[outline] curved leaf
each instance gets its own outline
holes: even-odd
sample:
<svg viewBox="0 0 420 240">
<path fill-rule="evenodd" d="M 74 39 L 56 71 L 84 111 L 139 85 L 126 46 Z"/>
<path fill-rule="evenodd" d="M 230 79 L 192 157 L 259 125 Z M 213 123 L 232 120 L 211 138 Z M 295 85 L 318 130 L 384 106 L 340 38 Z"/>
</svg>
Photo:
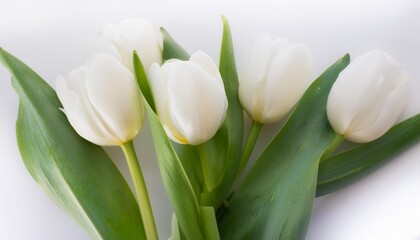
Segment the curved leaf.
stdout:
<svg viewBox="0 0 420 240">
<path fill-rule="evenodd" d="M 153 97 L 148 81 L 145 70 L 144 71 L 143 65 L 136 51 L 134 51 L 133 56 L 134 73 L 137 81 L 137 83 L 140 89 L 142 94 L 148 103 L 155 112 L 155 105 Z"/>
<path fill-rule="evenodd" d="M 275 239 L 293 240 L 304 239 L 311 212 L 315 193 L 319 159 L 332 143 L 337 135 L 331 128 L 326 117 L 326 103 L 329 91 L 338 75 L 349 64 L 349 57 L 345 56 L 323 73 L 308 89 L 296 107 L 294 111 L 282 129 L 254 165 L 242 184 L 234 195 L 219 223 L 220 232 L 222 239 Z"/>
<path fill-rule="evenodd" d="M 148 114 L 148 119 L 150 124 L 159 167 L 165 188 L 173 207 L 182 235 L 186 235 L 186 239 L 192 239 L 197 240 L 204 239 L 200 225 L 200 209 L 195 195 L 194 190 L 184 169 L 181 162 L 178 157 L 158 118 L 149 105 L 145 103 Z"/>
<path fill-rule="evenodd" d="M 209 152 L 215 152 L 219 155 L 214 155 L 213 164 L 224 163 L 221 167 L 223 175 L 218 186 L 210 192 L 201 194 L 202 204 L 212 206 L 216 209 L 222 204 L 227 197 L 232 187 L 240 164 L 240 156 L 242 148 L 243 130 L 243 110 L 238 97 L 238 93 L 239 83 L 234 54 L 233 43 L 229 24 L 226 18 L 223 16 L 223 33 L 221 49 L 219 70 L 223 80 L 228 102 L 228 108 L 225 121 L 217 133 L 206 145 L 210 148 Z"/>
<path fill-rule="evenodd" d="M 389 161 L 394 156 L 412 145 L 420 143 L 420 115 L 416 115 L 396 125 L 388 131 L 385 135 L 374 141 L 335 155 L 328 158 L 321 162 L 319 167 L 317 191 L 316 193 L 317 197 L 336 191 L 360 179 Z"/>
<path fill-rule="evenodd" d="M 161 28 L 161 32 L 163 37 L 163 42 L 162 59 L 165 61 L 171 59 L 177 59 L 186 61 L 190 57 L 187 51 L 182 48 L 172 37 L 164 28 Z"/>
<path fill-rule="evenodd" d="M 81 138 L 72 128 L 64 115 L 59 109 L 61 105 L 53 89 L 26 65 L 7 52 L 0 48 L 0 59 L 12 75 L 12 84 L 19 96 L 20 102 L 18 118 L 16 127 L 17 139 L 21 155 L 26 167 L 34 179 L 59 206 L 77 221 L 90 234 L 93 239 L 146 239 L 137 203 L 129 187 L 121 174 L 102 148 L 92 144 Z"/>
</svg>

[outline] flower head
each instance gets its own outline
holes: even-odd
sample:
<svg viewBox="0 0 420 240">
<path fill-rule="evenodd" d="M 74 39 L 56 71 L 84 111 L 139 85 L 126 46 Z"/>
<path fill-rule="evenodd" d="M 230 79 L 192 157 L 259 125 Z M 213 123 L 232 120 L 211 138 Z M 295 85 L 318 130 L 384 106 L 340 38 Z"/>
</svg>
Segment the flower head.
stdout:
<svg viewBox="0 0 420 240">
<path fill-rule="evenodd" d="M 243 76 L 240 80 L 239 95 L 241 103 L 245 110 L 254 121 L 262 123 L 270 123 L 281 120 L 294 106 L 299 100 L 308 86 L 310 76 L 312 69 L 312 59 L 308 48 L 302 44 L 292 44 L 285 39 L 272 40 L 270 36 L 265 35 L 260 38 L 255 45 L 250 61 Z"/>
<path fill-rule="evenodd" d="M 138 53 L 144 68 L 147 72 L 152 63 L 162 64 L 161 47 L 158 38 L 149 22 L 142 19 L 126 19 L 114 24 L 109 24 L 104 27 L 101 34 L 99 44 L 99 51 L 109 53 L 113 55 L 121 61 L 127 68 L 133 72 L 133 50 Z"/>
<path fill-rule="evenodd" d="M 401 68 L 397 61 L 392 58 L 386 53 L 376 50 L 372 50 L 357 58 L 345 69 L 341 72 L 332 88 L 328 98 L 327 107 L 327 113 L 329 121 L 336 132 L 343 135 L 349 140 L 356 142 L 368 142 L 380 137 L 395 123 L 403 109 L 408 96 L 409 84 L 408 77 Z"/>
<path fill-rule="evenodd" d="M 66 115 L 70 123 L 79 135 L 91 142 L 100 145 L 106 146 L 119 145 L 133 139 L 141 129 L 144 121 L 144 108 L 141 96 L 132 73 L 116 59 L 112 56 L 108 54 L 98 54 L 86 65 L 76 69 L 70 72 L 67 78 L 59 76 L 57 80 L 56 87 L 58 96 L 63 106 L 63 111 Z"/>
<path fill-rule="evenodd" d="M 156 105 L 158 116 L 166 132 L 171 139 L 179 143 L 196 145 L 204 142 L 213 137 L 223 122 L 225 117 L 228 104 L 224 89 L 223 81 L 217 68 L 209 56 L 201 52 L 196 52 L 191 57 L 189 61 L 172 60 L 165 62 L 161 67 L 157 64 L 153 64 L 149 72 L 149 78 Z"/>
</svg>

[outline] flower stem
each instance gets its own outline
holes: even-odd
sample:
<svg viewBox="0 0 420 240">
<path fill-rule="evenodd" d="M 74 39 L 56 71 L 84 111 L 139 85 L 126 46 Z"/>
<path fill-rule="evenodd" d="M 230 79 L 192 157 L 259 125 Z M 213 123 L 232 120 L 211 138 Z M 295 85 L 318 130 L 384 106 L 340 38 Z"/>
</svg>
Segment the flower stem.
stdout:
<svg viewBox="0 0 420 240">
<path fill-rule="evenodd" d="M 158 236 L 153 215 L 148 194 L 147 190 L 143 176 L 137 157 L 136 153 L 134 148 L 133 141 L 128 141 L 121 146 L 128 164 L 132 179 L 135 187 L 137 198 L 141 216 L 143 223 L 147 240 L 158 240 Z"/>
<path fill-rule="evenodd" d="M 328 148 L 324 153 L 321 158 L 320 160 L 320 164 L 322 162 L 332 154 L 341 144 L 344 140 L 344 137 L 342 135 L 338 134 L 336 134 L 335 139 L 334 137 L 333 141 Z"/>
<path fill-rule="evenodd" d="M 216 185 L 215 181 L 214 176 L 210 167 L 208 160 L 208 156 L 204 145 L 202 144 L 197 147 L 201 163 L 201 167 L 203 179 L 203 185 L 205 189 L 203 190 L 206 192 L 210 192 Z"/>
<path fill-rule="evenodd" d="M 258 122 L 254 121 L 253 121 L 250 132 L 244 147 L 242 151 L 239 168 L 236 175 L 235 179 L 234 184 L 235 185 L 239 177 L 240 177 L 246 166 L 252 153 L 260 133 L 261 132 L 262 124 Z"/>
</svg>

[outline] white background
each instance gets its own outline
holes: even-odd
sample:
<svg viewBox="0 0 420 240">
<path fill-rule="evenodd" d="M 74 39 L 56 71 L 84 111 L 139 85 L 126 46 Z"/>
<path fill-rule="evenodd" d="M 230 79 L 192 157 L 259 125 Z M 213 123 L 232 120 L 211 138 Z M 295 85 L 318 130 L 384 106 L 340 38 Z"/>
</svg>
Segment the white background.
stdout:
<svg viewBox="0 0 420 240">
<path fill-rule="evenodd" d="M 157 31 L 162 25 L 189 51 L 203 50 L 218 61 L 222 25 L 220 14 L 224 14 L 231 23 L 239 71 L 243 70 L 253 43 L 260 34 L 268 33 L 275 37 L 283 36 L 294 42 L 305 42 L 312 51 L 315 65 L 314 78 L 337 59 L 348 52 L 354 57 L 374 48 L 386 51 L 401 63 L 412 80 L 411 96 L 401 120 L 420 112 L 420 2 L 415 0 L 375 1 L 316 0 L 310 1 L 248 1 L 244 0 L 226 1 L 139 1 L 75 0 L 71 1 L 43 0 L 34 1 L 0 0 L 0 46 L 24 61 L 54 86 L 56 75 L 65 75 L 72 69 L 86 63 L 96 35 L 104 24 L 125 18 L 142 17 L 150 21 Z M 420 144 L 416 145 L 378 171 L 353 185 L 337 192 L 316 200 L 307 240 L 420 240 Z M 16 143 L 14 126 L 17 114 L 18 100 L 10 84 L 10 74 L 0 66 L 0 239 L 15 240 L 53 240 L 88 239 L 87 235 L 45 195 L 28 174 L 20 158 Z M 161 239 L 167 239 L 169 235 L 171 210 L 162 185 L 156 163 L 149 131 L 146 127 L 136 141 L 156 217 Z M 109 147 L 108 151 L 122 171 L 126 172 L 120 150 Z M 278 125 L 265 127 L 257 152 L 261 150 Z"/>
</svg>

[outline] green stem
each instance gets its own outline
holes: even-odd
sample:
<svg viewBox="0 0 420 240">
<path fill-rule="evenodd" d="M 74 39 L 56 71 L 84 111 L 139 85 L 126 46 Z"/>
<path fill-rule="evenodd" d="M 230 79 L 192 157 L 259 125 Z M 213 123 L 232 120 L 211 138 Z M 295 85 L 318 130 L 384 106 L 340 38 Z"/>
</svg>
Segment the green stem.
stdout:
<svg viewBox="0 0 420 240">
<path fill-rule="evenodd" d="M 336 134 L 336 135 L 332 142 L 326 151 L 325 151 L 320 160 L 320 164 L 322 162 L 332 154 L 341 144 L 344 140 L 344 137 L 342 135 L 338 134 Z"/>
<path fill-rule="evenodd" d="M 209 192 L 213 189 L 214 183 L 214 179 L 213 179 L 209 168 L 208 157 L 206 153 L 205 146 L 202 144 L 198 145 L 197 147 L 201 163 L 201 167 L 203 179 L 204 184 L 203 185 L 205 188 L 205 192 Z"/>
<path fill-rule="evenodd" d="M 145 230 L 146 236 L 148 240 L 158 240 L 158 236 L 151 207 L 149 198 L 145 183 L 143 176 L 137 157 L 136 153 L 134 148 L 133 141 L 128 141 L 121 146 L 128 164 L 132 179 L 134 183 L 135 188 L 139 207 Z"/>
<path fill-rule="evenodd" d="M 260 133 L 261 132 L 262 124 L 258 122 L 254 121 L 253 121 L 250 132 L 244 147 L 242 151 L 239 168 L 237 172 L 233 186 L 234 186 L 244 170 L 247 164 L 252 153 Z"/>
</svg>

